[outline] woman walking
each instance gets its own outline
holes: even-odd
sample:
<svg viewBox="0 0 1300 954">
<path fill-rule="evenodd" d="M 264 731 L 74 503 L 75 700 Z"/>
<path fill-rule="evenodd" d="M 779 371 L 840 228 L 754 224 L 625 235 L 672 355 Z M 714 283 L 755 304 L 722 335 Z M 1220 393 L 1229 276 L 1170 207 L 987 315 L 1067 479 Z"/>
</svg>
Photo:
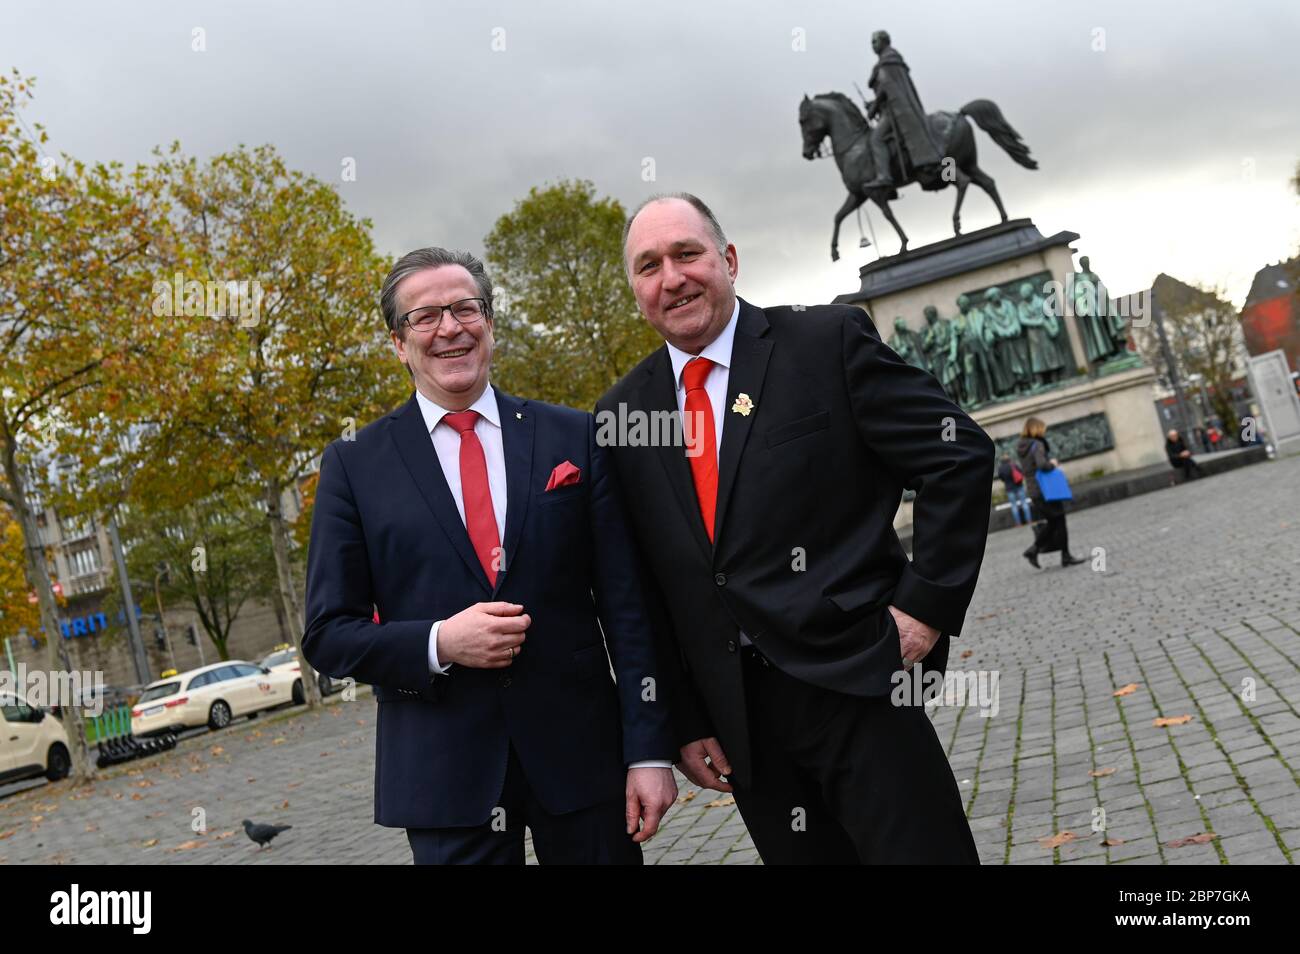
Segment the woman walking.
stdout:
<svg viewBox="0 0 1300 954">
<path fill-rule="evenodd" d="M 1065 502 L 1061 500 L 1049 501 L 1045 500 L 1039 487 L 1037 476 L 1038 471 L 1051 471 L 1059 465 L 1050 455 L 1050 446 L 1045 436 L 1046 424 L 1040 419 L 1032 417 L 1025 422 L 1017 449 L 1020 465 L 1035 512 L 1046 519 L 1045 528 L 1036 532 L 1035 543 L 1022 554 L 1036 568 L 1040 567 L 1037 557 L 1041 553 L 1060 551 L 1062 567 L 1087 562 L 1070 554 L 1068 546 L 1068 533 L 1065 514 Z"/>
</svg>

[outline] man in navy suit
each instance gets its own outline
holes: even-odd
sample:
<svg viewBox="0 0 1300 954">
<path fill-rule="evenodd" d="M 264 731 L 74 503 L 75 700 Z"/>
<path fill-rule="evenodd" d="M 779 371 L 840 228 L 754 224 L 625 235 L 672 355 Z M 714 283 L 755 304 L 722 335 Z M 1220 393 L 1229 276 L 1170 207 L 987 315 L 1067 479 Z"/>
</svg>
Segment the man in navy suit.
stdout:
<svg viewBox="0 0 1300 954">
<path fill-rule="evenodd" d="M 670 762 L 678 753 L 656 679 L 655 653 L 636 562 L 608 455 L 597 443 L 591 414 L 517 398 L 488 385 L 493 343 L 492 286 L 480 261 L 468 254 L 428 247 L 403 256 L 385 279 L 380 305 L 397 354 L 413 378 L 416 393 L 402 407 L 323 451 L 307 568 L 307 625 L 301 648 L 311 665 L 330 676 L 373 684 L 378 707 L 375 795 L 375 823 L 406 828 L 416 863 L 523 863 L 526 825 L 541 863 L 641 863 L 641 843 L 652 835 L 677 793 Z"/>
</svg>

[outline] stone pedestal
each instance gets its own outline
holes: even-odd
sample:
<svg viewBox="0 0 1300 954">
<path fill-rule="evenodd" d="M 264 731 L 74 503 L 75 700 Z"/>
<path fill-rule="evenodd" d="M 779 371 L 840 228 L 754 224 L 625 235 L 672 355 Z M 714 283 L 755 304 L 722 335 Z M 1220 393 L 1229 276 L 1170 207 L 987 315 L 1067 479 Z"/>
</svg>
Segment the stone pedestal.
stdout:
<svg viewBox="0 0 1300 954">
<path fill-rule="evenodd" d="M 1027 393 L 1000 397 L 969 412 L 998 445 L 999 456 L 1006 450 L 1015 460 L 1015 445 L 1027 417 L 1039 417 L 1045 422 L 1052 451 L 1072 483 L 1101 474 L 1112 474 L 1149 467 L 1165 460 L 1163 429 L 1154 405 L 1154 372 L 1133 353 L 1090 370 L 1086 365 L 1086 348 L 1071 309 L 1062 320 L 1074 358 L 1061 380 Z M 1015 301 L 1020 284 L 1028 282 L 1044 297 L 1071 295 L 1076 233 L 1064 231 L 1045 238 L 1029 219 L 1018 219 L 869 263 L 860 270 L 861 287 L 855 292 L 836 297 L 835 302 L 859 305 L 869 311 L 882 337 L 888 341 L 900 316 L 913 331 L 925 331 L 924 307 L 934 306 L 941 317 L 951 319 L 960 312 L 955 300 L 963 293 L 982 303 L 985 291 L 996 286 Z M 903 502 L 894 525 L 901 528 L 911 524 L 911 503 Z M 1002 487 L 990 473 L 994 488 Z"/>
<path fill-rule="evenodd" d="M 1044 283 L 1054 281 L 1064 285 L 1066 275 L 1074 272 L 1072 244 L 1080 235 L 1066 230 L 1045 238 L 1030 219 L 1016 219 L 938 242 L 867 264 L 860 269 L 861 288 L 856 292 L 837 296 L 834 302 L 860 305 L 870 313 L 883 339 L 890 339 L 895 318 L 901 316 L 914 331 L 924 332 L 923 308 L 933 304 L 943 318 L 954 318 L 958 312 L 956 299 L 962 292 L 980 297 L 987 288 L 1028 280 L 1042 293 Z M 1086 373 L 1086 353 L 1073 317 L 1064 320 L 1076 365 L 1065 374 Z"/>
<path fill-rule="evenodd" d="M 1047 438 L 1068 479 L 1075 482 L 1099 471 L 1111 473 L 1145 467 L 1165 461 L 1165 437 L 1154 403 L 1153 385 L 1157 374 L 1150 367 L 1139 367 L 986 407 L 973 412 L 972 417 L 1001 448 L 1007 443 L 1014 445 L 1027 418 L 1038 417 L 1047 424 Z"/>
<path fill-rule="evenodd" d="M 1015 447 L 1026 418 L 1039 417 L 1047 426 L 1047 438 L 1053 454 L 1072 485 L 1090 477 L 1140 469 L 1166 461 L 1164 429 L 1154 405 L 1154 369 L 1139 366 L 1094 379 L 1078 379 L 1078 383 L 981 408 L 970 415 L 998 445 L 998 459 L 1005 449 L 1017 461 Z M 893 523 L 898 530 L 912 523 L 912 504 L 904 501 Z M 991 490 L 1002 490 L 1001 482 L 991 473 Z"/>
</svg>

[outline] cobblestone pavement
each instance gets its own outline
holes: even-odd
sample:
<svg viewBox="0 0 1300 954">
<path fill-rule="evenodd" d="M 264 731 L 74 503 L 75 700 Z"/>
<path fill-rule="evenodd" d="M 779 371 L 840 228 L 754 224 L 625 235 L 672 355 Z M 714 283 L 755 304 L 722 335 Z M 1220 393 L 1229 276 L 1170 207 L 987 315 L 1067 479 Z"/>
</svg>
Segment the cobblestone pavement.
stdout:
<svg viewBox="0 0 1300 954">
<path fill-rule="evenodd" d="M 984 863 L 1291 863 L 1300 848 L 1300 459 L 1291 457 L 1082 512 L 1069 518 L 1072 549 L 1091 563 L 1064 570 L 1049 560 L 1036 572 L 1021 557 L 1028 530 L 993 534 L 965 632 L 952 646 L 953 671 L 997 673 L 996 714 L 984 717 L 978 704 L 933 706 L 933 723 L 948 752 Z M 410 863 L 405 833 L 373 825 L 374 702 L 364 689 L 352 703 L 335 696 L 321 713 L 290 710 L 184 740 L 173 753 L 106 771 L 92 786 L 32 783 L 0 789 L 0 861 L 103 863 Z M 695 791 L 679 778 L 683 796 L 645 852 L 648 863 L 757 863 L 757 855 L 729 795 Z M 242 818 L 294 825 L 270 850 L 258 851 L 240 830 Z M 1211 831 L 1215 839 L 1176 843 Z M 192 830 L 201 811 L 207 832 Z"/>
</svg>

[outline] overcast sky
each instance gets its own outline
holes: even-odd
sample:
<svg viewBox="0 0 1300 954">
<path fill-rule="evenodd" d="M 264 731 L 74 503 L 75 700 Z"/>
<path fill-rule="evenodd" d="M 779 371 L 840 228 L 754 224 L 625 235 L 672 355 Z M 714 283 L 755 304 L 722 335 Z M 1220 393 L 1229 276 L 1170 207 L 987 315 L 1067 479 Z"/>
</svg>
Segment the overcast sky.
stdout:
<svg viewBox="0 0 1300 954">
<path fill-rule="evenodd" d="M 0 66 L 38 77 L 37 99 L 26 115 L 48 126 L 53 148 L 87 159 L 146 160 L 153 145 L 177 139 L 200 158 L 245 143 L 271 142 L 296 166 L 338 184 L 351 209 L 373 220 L 377 245 L 389 255 L 432 243 L 481 251 L 484 234 L 532 185 L 581 177 L 630 206 L 649 192 L 686 189 L 707 199 L 740 252 L 740 294 L 759 304 L 823 302 L 858 288 L 857 269 L 877 252 L 857 249 L 857 222 L 845 221 L 838 265 L 829 261 L 830 222 L 845 193 L 832 162 L 802 159 L 796 109 L 803 94 L 866 87 L 873 29 L 889 29 L 928 111 L 955 110 L 975 97 L 995 100 L 1040 163 L 1036 173 L 1017 167 L 983 132 L 975 131 L 980 165 L 995 177 L 1011 217 L 1031 216 L 1045 235 L 1066 229 L 1081 233 L 1077 247 L 1114 293 L 1146 287 L 1157 272 L 1224 287 L 1239 305 L 1258 267 L 1293 255 L 1300 244 L 1300 206 L 1288 184 L 1300 154 L 1300 5 L 1291 0 L 1227 3 L 1090 2 L 872 3 L 861 0 L 620 2 L 314 0 L 310 3 L 196 2 L 4 2 L 0 7 Z M 893 206 L 914 246 L 948 237 L 955 190 L 926 194 L 911 186 Z M 992 202 L 972 187 L 962 217 L 967 231 L 997 222 Z M 874 228 L 887 254 L 898 250 L 891 228 L 874 212 Z M 340 181 L 345 157 L 356 159 L 356 182 Z M 645 158 L 653 158 L 656 181 L 642 180 Z M 204 52 L 193 50 L 195 28 L 203 30 Z"/>
</svg>

